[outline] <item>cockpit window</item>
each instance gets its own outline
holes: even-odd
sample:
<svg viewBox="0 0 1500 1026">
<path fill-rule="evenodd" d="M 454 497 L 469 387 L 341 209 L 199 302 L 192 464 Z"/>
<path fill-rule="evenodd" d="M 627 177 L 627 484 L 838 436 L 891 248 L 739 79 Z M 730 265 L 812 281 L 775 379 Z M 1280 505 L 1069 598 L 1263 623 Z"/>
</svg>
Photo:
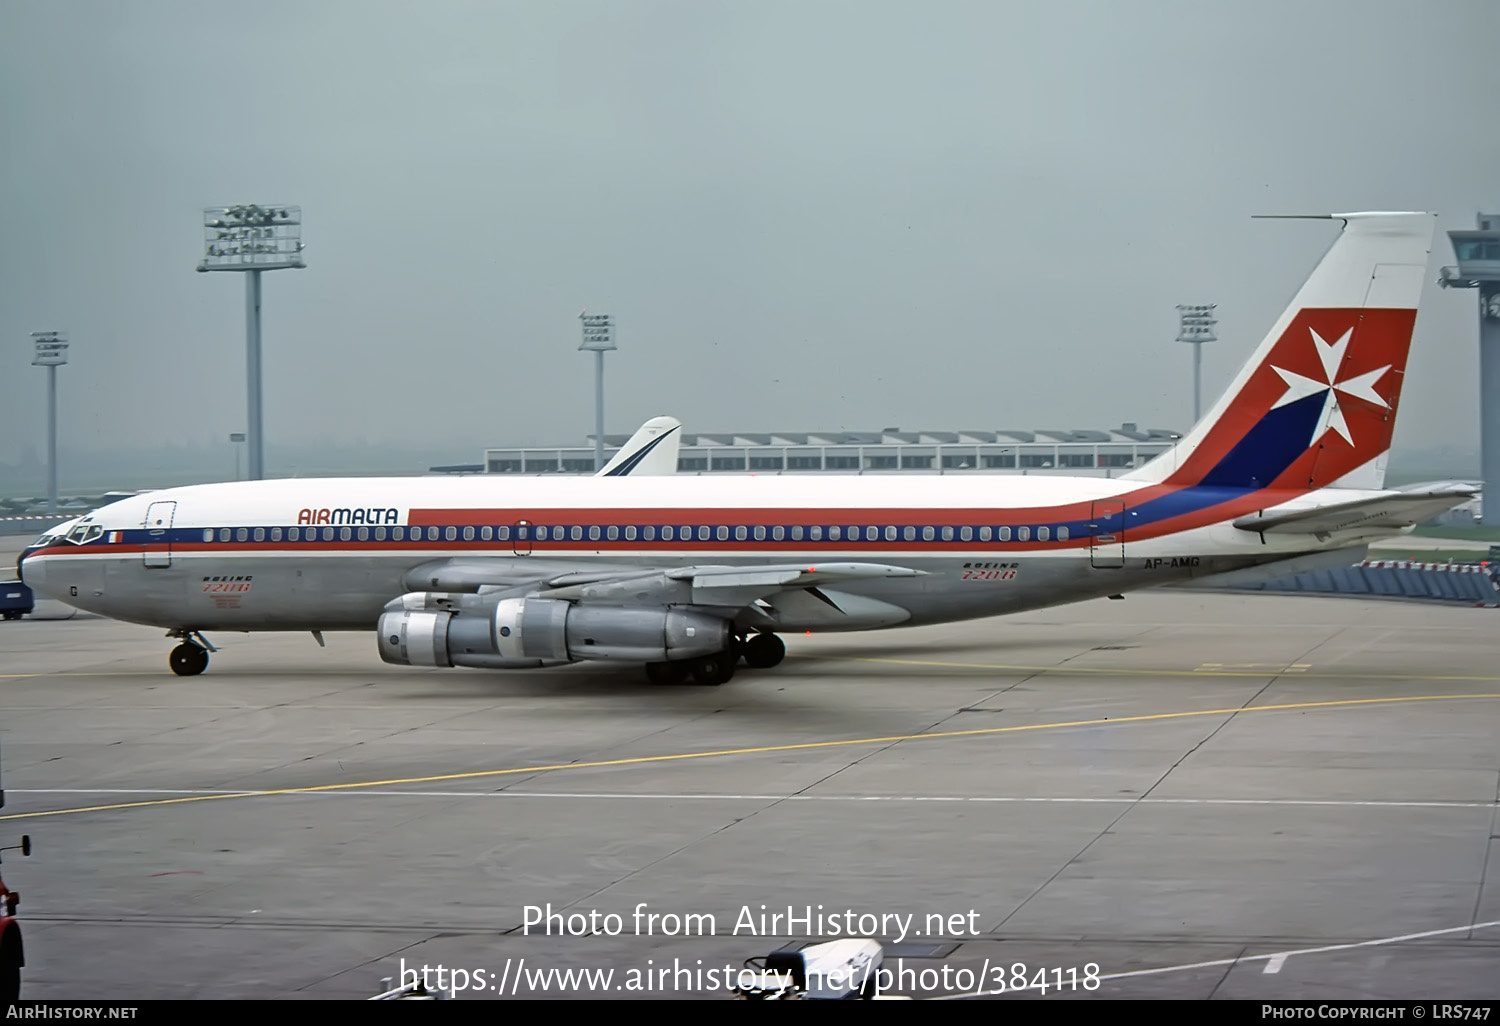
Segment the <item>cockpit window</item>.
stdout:
<svg viewBox="0 0 1500 1026">
<path fill-rule="evenodd" d="M 87 542 L 99 537 L 103 532 L 102 525 L 95 524 L 90 527 L 83 540 Z"/>
<path fill-rule="evenodd" d="M 85 521 L 81 521 L 67 534 L 67 540 L 74 544 L 80 544 L 84 542 L 91 526 Z"/>
</svg>

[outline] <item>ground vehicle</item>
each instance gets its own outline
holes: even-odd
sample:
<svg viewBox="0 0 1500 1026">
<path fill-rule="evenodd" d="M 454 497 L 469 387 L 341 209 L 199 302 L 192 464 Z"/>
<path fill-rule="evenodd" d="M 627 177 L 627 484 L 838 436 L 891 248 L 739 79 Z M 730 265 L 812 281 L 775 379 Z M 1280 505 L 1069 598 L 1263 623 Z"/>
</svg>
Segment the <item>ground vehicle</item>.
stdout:
<svg viewBox="0 0 1500 1026">
<path fill-rule="evenodd" d="M 34 607 L 34 595 L 31 589 L 21 581 L 0 581 L 0 616 L 7 620 L 15 620 L 32 612 Z"/>
</svg>

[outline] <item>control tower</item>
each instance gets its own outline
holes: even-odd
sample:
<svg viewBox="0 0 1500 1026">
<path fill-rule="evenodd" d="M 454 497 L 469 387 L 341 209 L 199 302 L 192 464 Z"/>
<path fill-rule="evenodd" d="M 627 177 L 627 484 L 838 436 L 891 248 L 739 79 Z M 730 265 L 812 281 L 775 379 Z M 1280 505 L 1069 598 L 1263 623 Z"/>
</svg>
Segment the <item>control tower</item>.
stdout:
<svg viewBox="0 0 1500 1026">
<path fill-rule="evenodd" d="M 1481 436 L 1481 466 L 1484 485 L 1482 504 L 1482 522 L 1484 526 L 1500 526 L 1500 214 L 1479 213 L 1477 230 L 1448 232 L 1458 263 L 1456 267 L 1444 267 L 1438 282 L 1442 287 L 1479 289 L 1479 344 Z"/>
</svg>

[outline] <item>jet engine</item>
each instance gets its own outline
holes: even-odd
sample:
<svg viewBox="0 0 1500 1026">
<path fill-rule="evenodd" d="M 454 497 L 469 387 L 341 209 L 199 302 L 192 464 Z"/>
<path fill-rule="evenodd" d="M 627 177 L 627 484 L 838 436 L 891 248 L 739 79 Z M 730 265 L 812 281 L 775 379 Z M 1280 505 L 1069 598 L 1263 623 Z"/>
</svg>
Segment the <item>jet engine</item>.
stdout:
<svg viewBox="0 0 1500 1026">
<path fill-rule="evenodd" d="M 672 607 L 647 608 L 577 605 L 563 600 L 536 598 L 508 598 L 482 608 L 472 608 L 473 596 L 408 595 L 390 605 L 377 624 L 381 659 L 397 665 L 493 668 L 529 668 L 583 660 L 608 660 L 639 663 L 673 661 L 716 654 L 732 647 L 730 622 L 710 614 Z"/>
</svg>

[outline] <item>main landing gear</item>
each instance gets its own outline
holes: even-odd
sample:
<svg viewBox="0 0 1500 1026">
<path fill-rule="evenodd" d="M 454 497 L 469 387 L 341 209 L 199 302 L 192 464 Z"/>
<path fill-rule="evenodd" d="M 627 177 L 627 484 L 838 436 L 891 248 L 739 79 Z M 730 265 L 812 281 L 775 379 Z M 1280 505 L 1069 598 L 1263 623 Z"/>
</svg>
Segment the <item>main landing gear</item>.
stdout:
<svg viewBox="0 0 1500 1026">
<path fill-rule="evenodd" d="M 182 643 L 175 647 L 169 654 L 168 662 L 171 669 L 176 675 L 189 676 L 201 674 L 209 665 L 209 653 L 216 650 L 199 632 L 183 629 L 168 632 L 168 636 L 182 639 Z"/>
<path fill-rule="evenodd" d="M 716 686 L 726 683 L 733 677 L 738 664 L 742 658 L 747 667 L 757 669 L 774 667 L 782 661 L 785 655 L 785 644 L 776 634 L 762 633 L 748 638 L 736 638 L 733 647 L 721 653 L 689 660 L 648 663 L 645 668 L 648 679 L 654 684 L 671 685 L 684 683 L 690 676 L 695 684 Z"/>
</svg>

